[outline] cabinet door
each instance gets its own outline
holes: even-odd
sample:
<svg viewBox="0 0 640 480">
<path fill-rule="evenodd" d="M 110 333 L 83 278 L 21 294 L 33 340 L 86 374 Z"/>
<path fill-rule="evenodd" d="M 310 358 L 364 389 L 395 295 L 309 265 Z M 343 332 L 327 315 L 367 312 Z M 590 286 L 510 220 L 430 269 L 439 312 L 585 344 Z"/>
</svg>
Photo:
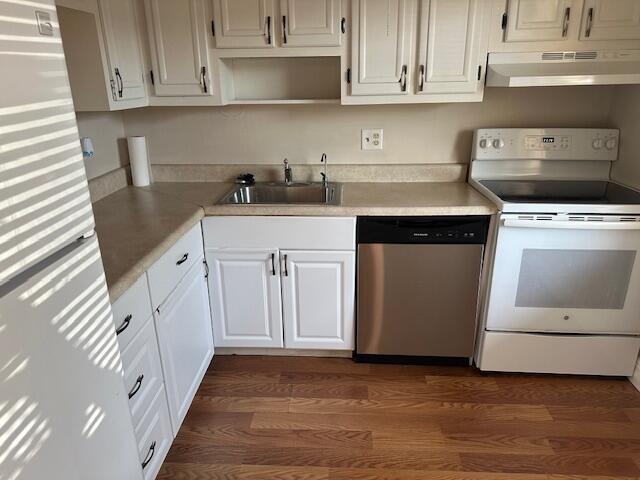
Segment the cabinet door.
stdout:
<svg viewBox="0 0 640 480">
<path fill-rule="evenodd" d="M 411 56 L 411 49 L 415 11 L 415 2 L 408 0 L 354 0 L 352 6 L 352 56 L 351 95 L 402 95 L 409 93 L 411 76 L 408 70 Z"/>
<path fill-rule="evenodd" d="M 113 97 L 114 101 L 124 101 L 134 99 L 145 98 L 146 94 L 143 76 L 143 65 L 135 13 L 135 8 L 133 0 L 100 0 L 100 11 L 102 19 L 112 86 Z"/>
<path fill-rule="evenodd" d="M 481 84 L 479 67 L 485 62 L 487 45 L 483 29 L 489 8 L 484 0 L 423 0 L 421 4 L 419 58 L 417 85 L 417 94 L 475 93 Z"/>
<path fill-rule="evenodd" d="M 200 260 L 186 275 L 172 294 L 155 312 L 156 327 L 171 419 L 174 433 L 177 433 L 213 356 L 213 348 L 212 327 L 207 289 L 203 264 Z"/>
<path fill-rule="evenodd" d="M 216 43 L 217 48 L 266 48 L 275 46 L 275 35 L 276 20 L 274 9 L 274 0 L 214 0 L 214 20 Z"/>
<path fill-rule="evenodd" d="M 215 345 L 227 347 L 283 347 L 282 320 L 278 251 L 273 249 L 264 250 L 207 250 L 207 262 L 210 269 L 209 284 L 214 331 Z"/>
<path fill-rule="evenodd" d="M 332 349 L 349 350 L 353 349 L 354 312 L 355 252 L 315 251 L 281 251 L 282 269 L 282 284 L 285 342 L 286 348 Z"/>
<path fill-rule="evenodd" d="M 341 21 L 342 21 L 340 0 L 280 0 L 281 16 L 281 26 L 282 46 L 288 47 L 309 46 L 339 46 L 341 42 Z"/>
<path fill-rule="evenodd" d="M 633 40 L 640 39 L 640 0 L 586 0 L 583 12 L 580 40 Z"/>
<path fill-rule="evenodd" d="M 212 95 L 211 72 L 208 56 L 207 37 L 208 31 L 205 27 L 205 14 L 203 0 L 146 0 L 154 78 L 155 94 L 159 96 L 201 96 Z"/>
<path fill-rule="evenodd" d="M 508 17 L 505 35 L 505 42 L 532 41 L 557 41 L 566 39 L 569 31 L 569 23 L 573 15 L 580 13 L 571 8 L 573 0 L 509 0 L 507 11 Z"/>
</svg>

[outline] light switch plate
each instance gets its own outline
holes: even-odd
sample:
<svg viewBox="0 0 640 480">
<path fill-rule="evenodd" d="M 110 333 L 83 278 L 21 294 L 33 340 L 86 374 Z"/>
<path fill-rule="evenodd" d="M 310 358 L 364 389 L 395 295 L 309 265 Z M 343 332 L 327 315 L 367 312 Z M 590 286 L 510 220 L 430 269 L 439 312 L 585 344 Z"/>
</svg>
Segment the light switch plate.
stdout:
<svg viewBox="0 0 640 480">
<path fill-rule="evenodd" d="M 53 25 L 51 21 L 50 13 L 41 11 L 36 11 L 35 14 L 37 22 L 38 30 L 41 35 L 49 36 L 53 36 L 54 32 L 53 31 Z"/>
<path fill-rule="evenodd" d="M 379 128 L 374 129 L 362 129 L 361 134 L 361 150 L 383 150 L 383 129 Z"/>
</svg>

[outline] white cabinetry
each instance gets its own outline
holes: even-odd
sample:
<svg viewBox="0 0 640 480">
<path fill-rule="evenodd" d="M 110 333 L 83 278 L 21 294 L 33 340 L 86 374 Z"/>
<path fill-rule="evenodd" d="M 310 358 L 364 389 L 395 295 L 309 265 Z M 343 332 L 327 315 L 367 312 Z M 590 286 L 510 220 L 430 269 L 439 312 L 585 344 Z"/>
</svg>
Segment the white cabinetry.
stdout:
<svg viewBox="0 0 640 480">
<path fill-rule="evenodd" d="M 340 0 L 280 0 L 281 20 L 281 36 L 282 46 L 289 47 L 332 46 L 339 46 L 341 42 L 342 17 Z"/>
<path fill-rule="evenodd" d="M 492 5 L 490 43 L 490 52 L 552 52 L 595 51 L 638 49 L 640 37 L 640 0 L 491 0 Z"/>
<path fill-rule="evenodd" d="M 262 250 L 207 250 L 207 262 L 210 268 L 210 293 L 215 342 L 216 346 L 233 347 L 283 347 L 282 316 L 280 294 L 280 275 L 278 265 L 278 251 L 274 249 Z"/>
<path fill-rule="evenodd" d="M 420 21 L 419 56 L 417 94 L 443 94 L 476 93 L 482 86 L 482 74 L 487 48 L 487 33 L 484 28 L 488 17 L 489 9 L 480 7 L 484 0 L 424 0 L 421 4 Z"/>
<path fill-rule="evenodd" d="M 505 30 L 505 42 L 562 40 L 568 37 L 569 24 L 572 14 L 578 14 L 572 7 L 574 2 L 570 0 L 508 0 L 508 20 Z"/>
<path fill-rule="evenodd" d="M 80 111 L 100 111 L 119 110 L 147 105 L 148 101 L 144 81 L 144 70 L 134 0 L 56 0 L 58 15 L 75 110 Z"/>
<path fill-rule="evenodd" d="M 636 40 L 640 39 L 640 0 L 585 0 L 580 36 L 581 40 L 593 41 L 598 40 Z"/>
<path fill-rule="evenodd" d="M 482 70 L 486 60 L 489 30 L 490 3 L 480 0 L 353 0 L 351 70 L 346 78 L 350 83 L 348 96 L 343 98 L 343 103 L 411 103 L 465 101 L 482 101 L 484 86 Z"/>
<path fill-rule="evenodd" d="M 353 346 L 354 312 L 355 252 L 309 251 L 284 250 L 280 254 L 284 271 L 282 279 L 282 293 L 284 320 L 285 344 L 287 348 L 340 349 L 350 350 Z"/>
<path fill-rule="evenodd" d="M 213 356 L 213 344 L 210 314 L 204 267 L 201 256 L 200 261 L 188 272 L 172 294 L 154 313 L 164 375 L 173 431 L 177 433 Z"/>
<path fill-rule="evenodd" d="M 214 0 L 214 25 L 217 48 L 266 48 L 274 46 L 276 19 L 274 5 L 274 0 Z"/>
<path fill-rule="evenodd" d="M 405 95 L 409 92 L 411 79 L 409 73 L 413 32 L 413 20 L 415 13 L 415 2 L 408 0 L 354 0 L 352 4 L 352 44 L 351 95 Z"/>
<path fill-rule="evenodd" d="M 205 0 L 146 0 L 145 4 L 153 70 L 154 91 L 156 96 L 212 96 L 216 86 L 212 84 L 212 77 L 208 51 L 209 31 L 207 27 Z"/>
<path fill-rule="evenodd" d="M 209 279 L 215 345 L 225 347 L 263 347 L 301 349 L 351 350 L 353 346 L 355 262 L 355 218 L 271 217 L 211 217 L 203 220 L 206 254 L 211 272 Z"/>
</svg>

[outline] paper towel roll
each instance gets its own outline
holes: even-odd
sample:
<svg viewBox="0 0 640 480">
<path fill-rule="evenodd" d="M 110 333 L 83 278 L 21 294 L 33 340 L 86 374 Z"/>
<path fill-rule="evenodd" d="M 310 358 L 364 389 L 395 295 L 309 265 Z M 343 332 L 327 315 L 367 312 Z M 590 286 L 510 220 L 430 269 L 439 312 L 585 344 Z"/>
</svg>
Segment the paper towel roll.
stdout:
<svg viewBox="0 0 640 480">
<path fill-rule="evenodd" d="M 132 137 L 128 137 L 128 145 L 129 157 L 131 169 L 133 185 L 136 186 L 146 186 L 150 184 L 150 170 L 147 150 L 146 137 L 142 136 L 134 136 Z"/>
</svg>

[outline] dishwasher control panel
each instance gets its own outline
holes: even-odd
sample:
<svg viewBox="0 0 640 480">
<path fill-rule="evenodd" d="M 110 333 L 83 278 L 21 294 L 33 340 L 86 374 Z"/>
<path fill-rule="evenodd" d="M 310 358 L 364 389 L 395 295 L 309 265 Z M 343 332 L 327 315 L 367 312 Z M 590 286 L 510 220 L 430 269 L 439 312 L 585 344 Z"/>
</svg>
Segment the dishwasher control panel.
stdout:
<svg viewBox="0 0 640 480">
<path fill-rule="evenodd" d="M 486 241 L 489 221 L 487 216 L 476 216 L 472 217 L 358 217 L 358 243 L 427 244 L 484 244 Z"/>
</svg>

